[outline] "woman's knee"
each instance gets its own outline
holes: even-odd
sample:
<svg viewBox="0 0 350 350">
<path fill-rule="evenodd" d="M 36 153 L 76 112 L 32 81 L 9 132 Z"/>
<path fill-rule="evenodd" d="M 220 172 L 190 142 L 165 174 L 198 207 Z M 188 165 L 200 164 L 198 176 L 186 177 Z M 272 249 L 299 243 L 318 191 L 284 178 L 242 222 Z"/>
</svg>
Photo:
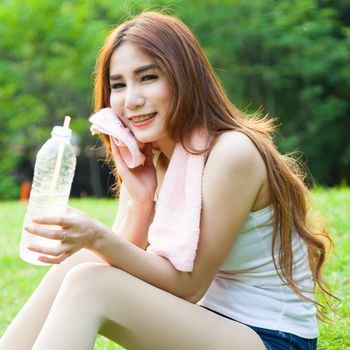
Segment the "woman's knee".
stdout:
<svg viewBox="0 0 350 350">
<path fill-rule="evenodd" d="M 110 277 L 111 268 L 113 271 L 113 277 L 118 279 L 118 274 L 123 275 L 122 271 L 109 265 L 101 263 L 91 262 L 84 263 L 81 263 L 74 266 L 67 272 L 62 284 L 59 292 L 60 298 L 66 301 L 70 300 L 74 303 L 88 303 L 90 302 L 97 303 L 102 299 L 104 294 L 106 291 L 106 286 Z"/>
<path fill-rule="evenodd" d="M 67 271 L 61 288 L 71 295 L 75 293 L 76 294 L 91 292 L 98 283 L 99 277 L 100 272 L 101 274 L 101 267 L 107 267 L 107 265 L 103 265 L 99 263 L 91 262 L 84 262 L 73 266 Z"/>
<path fill-rule="evenodd" d="M 100 294 L 102 289 L 100 285 L 99 272 L 102 267 L 107 267 L 107 265 L 103 265 L 99 263 L 80 263 L 80 264 L 73 266 L 66 274 L 54 302 L 53 307 L 57 310 L 67 310 L 72 313 L 84 315 L 87 317 L 98 317 L 102 314 L 103 306 L 99 304 L 103 299 L 103 295 Z"/>
<path fill-rule="evenodd" d="M 67 274 L 75 267 L 82 264 L 89 262 L 102 262 L 102 260 L 96 255 L 89 251 L 85 250 L 81 250 L 59 264 L 57 265 L 53 265 L 46 275 L 43 281 L 50 281 L 51 285 L 55 285 L 57 290 L 59 289 Z"/>
<path fill-rule="evenodd" d="M 119 269 L 106 264 L 96 263 L 83 263 L 73 267 L 66 275 L 55 301 L 55 308 L 81 314 L 94 319 L 98 319 L 101 324 L 107 320 L 113 312 L 112 310 L 122 310 L 130 307 L 130 303 L 135 302 L 135 293 L 138 288 L 137 279 L 133 276 Z"/>
</svg>

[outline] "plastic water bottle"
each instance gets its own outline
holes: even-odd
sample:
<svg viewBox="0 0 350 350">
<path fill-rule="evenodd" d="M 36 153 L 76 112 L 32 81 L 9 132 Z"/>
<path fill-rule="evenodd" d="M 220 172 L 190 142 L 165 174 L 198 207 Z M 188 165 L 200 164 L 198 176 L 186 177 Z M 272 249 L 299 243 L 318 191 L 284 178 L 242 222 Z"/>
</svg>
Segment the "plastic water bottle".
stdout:
<svg viewBox="0 0 350 350">
<path fill-rule="evenodd" d="M 72 132 L 69 127 L 70 117 L 65 117 L 65 121 L 63 126 L 55 126 L 52 130 L 50 139 L 42 146 L 37 155 L 34 172 L 34 176 L 30 195 L 28 208 L 24 220 L 22 235 L 20 246 L 20 257 L 26 262 L 38 265 L 48 265 L 38 260 L 38 257 L 44 254 L 34 252 L 27 249 L 28 245 L 33 244 L 48 247 L 54 247 L 61 243 L 56 240 L 49 239 L 31 234 L 24 229 L 26 224 L 37 225 L 32 222 L 31 217 L 38 215 L 63 215 L 67 208 L 70 192 L 76 164 L 76 158 L 73 147 L 70 142 Z M 56 226 L 51 226 L 47 225 L 46 228 L 59 228 Z M 41 224 L 40 227 L 46 227 Z"/>
</svg>

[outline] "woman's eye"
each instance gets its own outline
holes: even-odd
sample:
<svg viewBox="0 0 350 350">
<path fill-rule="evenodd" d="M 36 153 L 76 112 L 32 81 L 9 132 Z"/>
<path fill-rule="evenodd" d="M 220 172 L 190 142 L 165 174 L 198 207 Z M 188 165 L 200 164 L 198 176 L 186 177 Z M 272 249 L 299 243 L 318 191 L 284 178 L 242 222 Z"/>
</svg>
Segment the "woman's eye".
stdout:
<svg viewBox="0 0 350 350">
<path fill-rule="evenodd" d="M 115 84 L 111 84 L 111 89 L 120 89 L 126 86 L 126 84 L 122 83 L 113 83 Z"/>
<path fill-rule="evenodd" d="M 154 80 L 158 78 L 158 76 L 153 74 L 149 74 L 144 76 L 141 78 L 141 81 L 149 81 Z"/>
</svg>

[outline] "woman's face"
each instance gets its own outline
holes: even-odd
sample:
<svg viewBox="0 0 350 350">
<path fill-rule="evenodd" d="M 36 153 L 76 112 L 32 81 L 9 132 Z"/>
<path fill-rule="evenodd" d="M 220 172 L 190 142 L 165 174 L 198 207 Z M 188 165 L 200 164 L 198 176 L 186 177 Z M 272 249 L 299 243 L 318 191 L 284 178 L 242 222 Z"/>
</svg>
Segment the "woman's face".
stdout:
<svg viewBox="0 0 350 350">
<path fill-rule="evenodd" d="M 110 100 L 110 104 L 113 111 L 132 132 L 139 141 L 143 143 L 155 142 L 157 143 L 166 142 L 168 138 L 165 128 L 165 120 L 167 112 L 169 108 L 171 97 L 171 90 L 167 78 L 152 58 L 143 52 L 136 46 L 126 41 L 119 46 L 112 54 L 110 62 L 110 85 L 111 91 Z"/>
</svg>

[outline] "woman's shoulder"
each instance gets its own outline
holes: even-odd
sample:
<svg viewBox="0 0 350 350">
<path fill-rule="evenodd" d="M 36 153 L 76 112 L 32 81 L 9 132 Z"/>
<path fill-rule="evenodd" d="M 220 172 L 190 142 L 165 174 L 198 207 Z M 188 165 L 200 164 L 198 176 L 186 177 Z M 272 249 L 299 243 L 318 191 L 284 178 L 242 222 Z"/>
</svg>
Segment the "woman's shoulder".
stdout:
<svg viewBox="0 0 350 350">
<path fill-rule="evenodd" d="M 220 160 L 225 163 L 228 167 L 232 166 L 243 165 L 250 167 L 256 165 L 257 167 L 260 163 L 260 166 L 264 164 L 262 160 L 261 156 L 257 148 L 252 140 L 245 134 L 241 132 L 232 130 L 223 133 L 216 138 L 210 153 L 209 157 Z"/>
<path fill-rule="evenodd" d="M 208 177 L 217 183 L 224 183 L 226 182 L 238 184 L 243 188 L 254 190 L 255 199 L 253 203 L 251 211 L 254 211 L 264 207 L 270 203 L 270 192 L 268 182 L 266 166 L 258 149 L 252 140 L 248 136 L 241 132 L 235 131 L 228 131 L 217 137 L 208 158 L 205 171 Z"/>
</svg>

